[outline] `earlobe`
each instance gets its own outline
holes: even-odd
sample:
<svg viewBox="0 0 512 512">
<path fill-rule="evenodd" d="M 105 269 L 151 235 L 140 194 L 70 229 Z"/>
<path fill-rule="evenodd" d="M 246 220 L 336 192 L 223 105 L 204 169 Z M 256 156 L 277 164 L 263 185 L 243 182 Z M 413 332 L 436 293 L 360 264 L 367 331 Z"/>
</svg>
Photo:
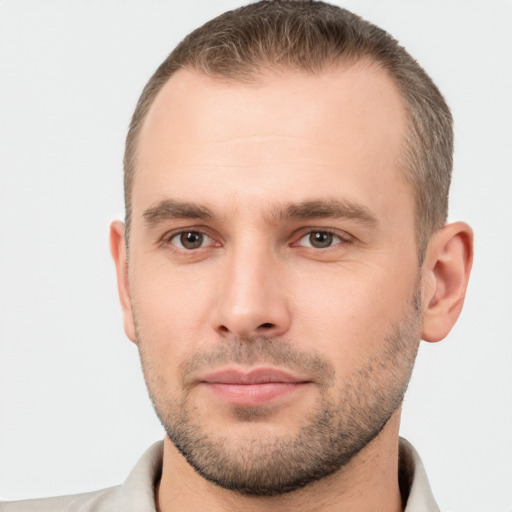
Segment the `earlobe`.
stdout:
<svg viewBox="0 0 512 512">
<path fill-rule="evenodd" d="M 135 332 L 133 315 L 131 305 L 128 274 L 128 265 L 126 253 L 126 248 L 124 232 L 124 224 L 120 221 L 112 221 L 110 228 L 110 249 L 116 268 L 118 291 L 123 314 L 124 326 L 125 333 L 132 342 L 135 342 Z"/>
<path fill-rule="evenodd" d="M 422 336 L 425 341 L 436 342 L 444 339 L 455 323 L 460 314 L 463 305 L 473 259 L 473 232 L 467 224 L 460 222 L 447 225 L 433 234 L 429 243 L 422 269 L 423 279 L 423 325 Z"/>
</svg>

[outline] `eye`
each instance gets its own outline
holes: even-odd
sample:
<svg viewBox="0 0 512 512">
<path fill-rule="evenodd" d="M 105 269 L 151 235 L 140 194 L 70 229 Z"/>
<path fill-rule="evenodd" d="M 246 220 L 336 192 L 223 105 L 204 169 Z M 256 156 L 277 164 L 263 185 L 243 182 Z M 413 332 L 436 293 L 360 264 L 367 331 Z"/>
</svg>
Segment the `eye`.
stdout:
<svg viewBox="0 0 512 512">
<path fill-rule="evenodd" d="M 345 240 L 331 232 L 327 231 L 318 230 L 316 231 L 312 231 L 305 235 L 298 241 L 296 245 L 315 248 L 316 249 L 324 249 L 345 241 Z"/>
<path fill-rule="evenodd" d="M 208 236 L 203 233 L 196 231 L 184 231 L 174 235 L 170 238 L 169 242 L 175 246 L 181 249 L 190 250 L 198 249 L 207 245 L 211 244 L 213 240 Z"/>
</svg>

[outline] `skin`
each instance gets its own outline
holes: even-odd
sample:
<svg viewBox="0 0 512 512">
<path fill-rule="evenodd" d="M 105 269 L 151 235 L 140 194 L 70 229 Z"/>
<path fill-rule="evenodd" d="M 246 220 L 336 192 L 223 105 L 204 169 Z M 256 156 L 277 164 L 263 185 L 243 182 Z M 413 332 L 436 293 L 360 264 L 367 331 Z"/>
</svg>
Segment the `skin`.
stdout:
<svg viewBox="0 0 512 512">
<path fill-rule="evenodd" d="M 406 127 L 406 113 L 399 93 L 388 76 L 367 62 L 340 69 L 329 69 L 320 74 L 267 73 L 251 84 L 218 81 L 187 70 L 178 71 L 161 90 L 149 112 L 141 131 L 133 193 L 133 218 L 128 259 L 122 222 L 111 225 L 111 249 L 116 264 L 126 335 L 139 346 L 149 390 L 157 409 L 173 408 L 185 394 L 195 422 L 210 438 L 227 440 L 236 453 L 255 443 L 297 435 L 300 423 L 312 415 L 322 398 L 341 400 L 353 383 L 366 390 L 361 374 L 371 367 L 370 381 L 382 388 L 407 384 L 419 340 L 438 341 L 447 334 L 460 313 L 472 260 L 472 232 L 464 223 L 453 223 L 433 234 L 420 269 L 414 229 L 414 198 L 398 164 Z M 157 495 L 159 510 L 320 510 L 397 511 L 403 509 L 397 479 L 397 453 L 400 410 L 398 406 L 379 434 L 340 470 L 301 489 L 273 497 L 248 496 L 219 487 L 196 473 L 166 436 L 163 471 Z M 289 345 L 293 350 L 316 355 L 333 370 L 331 382 L 322 395 L 322 378 L 312 370 L 301 371 L 273 363 L 273 368 L 284 368 L 307 383 L 262 404 L 232 405 L 199 381 L 207 372 L 234 365 L 209 359 L 207 365 L 186 366 L 203 354 L 218 354 L 219 347 L 249 344 L 261 340 Z M 371 364 L 385 354 L 387 335 L 405 322 L 413 333 L 393 366 Z M 317 213 L 311 218 L 290 217 L 290 206 L 320 201 L 324 203 L 341 202 L 343 216 Z M 197 249 L 180 247 L 182 229 L 206 235 Z M 311 246 L 311 232 L 334 233 L 331 245 L 322 248 Z M 414 302 L 422 305 L 415 322 L 409 320 Z M 262 365 L 243 360 L 243 372 Z M 176 207 L 176 201 L 187 204 L 188 211 Z"/>
</svg>

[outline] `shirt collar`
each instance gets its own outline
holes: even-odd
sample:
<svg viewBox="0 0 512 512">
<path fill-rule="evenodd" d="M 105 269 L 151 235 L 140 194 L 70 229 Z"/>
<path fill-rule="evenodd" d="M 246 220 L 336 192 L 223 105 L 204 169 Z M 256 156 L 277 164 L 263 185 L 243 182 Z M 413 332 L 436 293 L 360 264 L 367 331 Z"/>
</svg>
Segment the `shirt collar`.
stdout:
<svg viewBox="0 0 512 512">
<path fill-rule="evenodd" d="M 155 499 L 155 487 L 161 476 L 163 457 L 163 442 L 159 441 L 151 446 L 139 460 L 120 489 L 120 510 L 156 512 Z M 400 487 L 406 506 L 404 512 L 440 512 L 434 499 L 424 467 L 418 454 L 412 445 L 404 439 L 400 437 L 399 452 L 399 477 Z"/>
<path fill-rule="evenodd" d="M 399 479 L 400 487 L 406 506 L 404 512 L 439 512 L 439 508 L 434 499 L 424 467 L 418 454 L 412 445 L 406 440 L 400 437 L 399 452 Z"/>
</svg>

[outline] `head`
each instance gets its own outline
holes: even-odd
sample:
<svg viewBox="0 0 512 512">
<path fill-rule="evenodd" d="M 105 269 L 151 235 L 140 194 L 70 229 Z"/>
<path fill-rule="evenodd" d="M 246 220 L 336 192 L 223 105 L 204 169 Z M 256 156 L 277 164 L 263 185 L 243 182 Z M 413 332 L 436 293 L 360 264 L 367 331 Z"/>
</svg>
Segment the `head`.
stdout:
<svg viewBox="0 0 512 512">
<path fill-rule="evenodd" d="M 273 495 L 292 491 L 349 467 L 378 438 L 396 439 L 400 408 L 421 338 L 436 342 L 447 334 L 460 312 L 471 261 L 471 232 L 464 224 L 444 225 L 451 160 L 451 118 L 442 97 L 420 67 L 389 35 L 350 13 L 325 4 L 305 2 L 262 2 L 223 15 L 189 35 L 160 67 L 143 91 L 130 127 L 125 158 L 126 232 L 120 222 L 112 224 L 111 239 L 128 337 L 137 344 L 151 398 L 176 453 L 203 477 L 225 488 L 248 494 Z"/>
<path fill-rule="evenodd" d="M 416 203 L 416 234 L 420 259 L 423 254 L 430 235 L 445 224 L 448 210 L 448 196 L 451 178 L 453 146 L 453 130 L 451 113 L 443 97 L 434 83 L 412 56 L 388 33 L 349 11 L 321 2 L 297 1 L 263 1 L 225 13 L 192 32 L 176 48 L 159 67 L 146 85 L 136 107 L 127 136 L 124 163 L 124 180 L 127 238 L 129 234 L 131 215 L 131 196 L 136 168 L 136 159 L 139 134 L 147 113 L 162 87 L 177 70 L 185 68 L 225 82 L 255 82 L 265 71 L 283 72 L 292 71 L 315 75 L 331 67 L 342 67 L 358 61 L 370 61 L 389 75 L 400 92 L 407 114 L 407 130 L 401 155 L 401 169 L 412 188 Z"/>
</svg>

